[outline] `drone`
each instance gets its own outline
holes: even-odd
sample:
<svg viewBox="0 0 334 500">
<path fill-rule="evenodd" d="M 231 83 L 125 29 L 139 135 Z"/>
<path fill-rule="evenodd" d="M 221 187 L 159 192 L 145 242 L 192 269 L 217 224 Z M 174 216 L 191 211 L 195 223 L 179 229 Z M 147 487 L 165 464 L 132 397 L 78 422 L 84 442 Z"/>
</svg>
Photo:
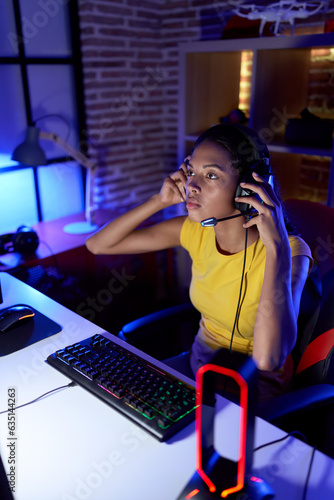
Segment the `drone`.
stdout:
<svg viewBox="0 0 334 500">
<path fill-rule="evenodd" d="M 274 33 L 276 36 L 279 32 L 280 24 L 288 22 L 291 26 L 291 34 L 295 33 L 294 32 L 295 19 L 305 19 L 322 11 L 326 13 L 328 1 L 303 2 L 284 0 L 268 5 L 262 6 L 253 4 L 243 5 L 234 10 L 235 14 L 241 17 L 247 18 L 249 20 L 261 20 L 259 31 L 259 35 L 262 36 L 265 25 L 267 22 L 274 23 Z"/>
</svg>

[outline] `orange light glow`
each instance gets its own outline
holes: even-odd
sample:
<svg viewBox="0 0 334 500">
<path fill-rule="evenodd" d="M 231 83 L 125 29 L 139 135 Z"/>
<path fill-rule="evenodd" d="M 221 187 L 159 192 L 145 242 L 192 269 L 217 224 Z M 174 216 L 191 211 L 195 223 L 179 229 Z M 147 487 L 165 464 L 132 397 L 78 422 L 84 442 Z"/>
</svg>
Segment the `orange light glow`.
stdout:
<svg viewBox="0 0 334 500">
<path fill-rule="evenodd" d="M 36 314 L 34 313 L 29 313 L 31 314 L 26 314 L 26 315 L 19 318 L 19 320 L 20 320 L 32 317 Z"/>
<path fill-rule="evenodd" d="M 191 491 L 185 498 L 185 500 L 188 500 L 192 498 L 199 493 L 199 490 L 197 489 L 195 489 Z"/>
</svg>

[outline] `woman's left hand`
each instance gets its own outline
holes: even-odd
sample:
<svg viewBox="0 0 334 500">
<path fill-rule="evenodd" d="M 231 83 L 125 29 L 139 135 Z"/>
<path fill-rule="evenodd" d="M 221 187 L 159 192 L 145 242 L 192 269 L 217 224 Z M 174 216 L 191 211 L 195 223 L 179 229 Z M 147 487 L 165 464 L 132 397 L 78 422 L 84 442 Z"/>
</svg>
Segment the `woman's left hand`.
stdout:
<svg viewBox="0 0 334 500">
<path fill-rule="evenodd" d="M 274 191 L 271 185 L 260 176 L 254 172 L 253 177 L 257 183 L 242 183 L 241 186 L 246 189 L 249 189 L 256 193 L 262 201 L 255 196 L 245 197 L 240 197 L 235 200 L 249 204 L 259 213 L 253 217 L 243 225 L 246 229 L 256 225 L 261 239 L 267 250 L 273 246 L 288 245 L 288 236 L 286 228 L 281 204 Z"/>
</svg>

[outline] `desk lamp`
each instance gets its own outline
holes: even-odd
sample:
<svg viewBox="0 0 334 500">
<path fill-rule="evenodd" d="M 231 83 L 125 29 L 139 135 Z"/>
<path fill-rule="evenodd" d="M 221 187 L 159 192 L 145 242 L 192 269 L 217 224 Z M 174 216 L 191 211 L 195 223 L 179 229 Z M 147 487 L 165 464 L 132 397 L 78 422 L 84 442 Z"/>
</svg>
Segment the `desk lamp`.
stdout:
<svg viewBox="0 0 334 500">
<path fill-rule="evenodd" d="M 204 365 L 197 371 L 196 378 L 197 389 L 196 397 L 196 471 L 177 499 L 178 500 L 207 500 L 227 498 L 229 500 L 243 499 L 254 500 L 268 500 L 274 498 L 274 492 L 265 481 L 251 473 L 254 437 L 254 428 L 257 382 L 257 368 L 252 358 L 242 353 L 221 349 L 209 364 Z M 239 436 L 239 456 L 236 462 L 219 455 L 214 447 L 214 419 L 216 398 L 215 393 L 224 394 L 226 384 L 232 385 L 230 380 L 238 388 L 235 394 L 239 395 L 240 409 Z"/>
<path fill-rule="evenodd" d="M 64 231 L 71 234 L 80 234 L 89 233 L 96 230 L 98 227 L 94 222 L 94 211 L 92 207 L 91 185 L 94 174 L 96 170 L 96 165 L 83 154 L 74 148 L 55 133 L 42 131 L 34 125 L 27 127 L 26 136 L 24 142 L 17 146 L 13 152 L 12 159 L 21 163 L 31 166 L 47 165 L 47 161 L 45 153 L 39 143 L 39 139 L 49 140 L 55 143 L 75 160 L 87 169 L 86 182 L 85 211 L 86 221 L 69 224 L 64 227 Z"/>
</svg>

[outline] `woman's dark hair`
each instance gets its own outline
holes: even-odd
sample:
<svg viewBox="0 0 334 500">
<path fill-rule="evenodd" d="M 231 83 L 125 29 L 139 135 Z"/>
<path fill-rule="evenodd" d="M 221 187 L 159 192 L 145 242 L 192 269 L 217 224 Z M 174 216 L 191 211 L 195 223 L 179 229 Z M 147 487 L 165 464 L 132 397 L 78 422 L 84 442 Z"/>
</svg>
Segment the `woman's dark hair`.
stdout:
<svg viewBox="0 0 334 500">
<path fill-rule="evenodd" d="M 240 177 L 246 173 L 255 169 L 262 163 L 261 169 L 263 172 L 268 171 L 265 160 L 265 158 L 269 164 L 270 160 L 270 155 L 267 147 L 257 134 L 251 128 L 244 126 L 224 123 L 213 126 L 208 129 L 200 135 L 193 146 L 193 150 L 205 140 L 209 140 L 220 145 L 230 153 L 233 167 L 238 171 Z"/>
<path fill-rule="evenodd" d="M 207 140 L 211 141 L 221 146 L 230 153 L 232 166 L 237 170 L 240 178 L 249 176 L 253 170 L 262 175 L 268 171 L 270 162 L 270 154 L 268 148 L 255 131 L 243 125 L 238 125 L 223 123 L 211 127 L 201 134 L 194 143 L 193 152 L 198 145 Z M 289 234 L 293 233 L 295 229 L 294 225 L 289 221 L 286 212 L 282 199 L 280 187 L 275 176 L 273 176 L 273 185 L 275 192 L 281 203 L 286 227 Z"/>
</svg>

